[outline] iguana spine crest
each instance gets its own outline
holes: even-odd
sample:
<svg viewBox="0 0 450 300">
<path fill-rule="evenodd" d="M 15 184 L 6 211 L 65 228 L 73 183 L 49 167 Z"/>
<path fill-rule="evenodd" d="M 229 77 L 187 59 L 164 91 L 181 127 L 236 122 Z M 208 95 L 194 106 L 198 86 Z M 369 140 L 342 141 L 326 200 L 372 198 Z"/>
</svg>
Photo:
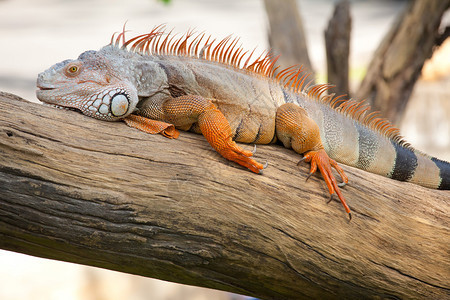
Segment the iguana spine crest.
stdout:
<svg viewBox="0 0 450 300">
<path fill-rule="evenodd" d="M 251 60 L 256 48 L 252 52 L 244 51 L 241 46 L 236 47 L 240 38 L 231 39 L 231 35 L 224 38 L 214 45 L 216 38 L 211 41 L 211 36 L 207 37 L 206 41 L 202 44 L 205 33 L 195 34 L 194 30 L 189 30 L 179 38 L 172 34 L 172 29 L 166 34 L 163 24 L 154 27 L 149 33 L 139 35 L 129 39 L 125 38 L 125 24 L 121 33 L 112 35 L 110 44 L 114 46 L 144 55 L 163 55 L 184 56 L 208 60 L 229 66 L 242 71 L 250 72 L 276 82 L 292 92 L 305 94 L 311 99 L 327 104 L 333 109 L 359 122 L 363 125 L 379 133 L 403 147 L 416 151 L 403 138 L 400 134 L 399 129 L 392 125 L 388 119 L 382 117 L 378 111 L 369 112 L 371 108 L 364 100 L 360 101 L 345 99 L 345 95 L 323 95 L 334 85 L 326 84 L 311 85 L 309 79 L 310 73 L 304 71 L 303 66 L 294 65 L 278 71 L 280 67 L 276 64 L 279 56 L 274 57 L 270 51 L 263 51 L 255 60 Z M 246 57 L 245 62 L 241 65 L 242 60 Z"/>
</svg>

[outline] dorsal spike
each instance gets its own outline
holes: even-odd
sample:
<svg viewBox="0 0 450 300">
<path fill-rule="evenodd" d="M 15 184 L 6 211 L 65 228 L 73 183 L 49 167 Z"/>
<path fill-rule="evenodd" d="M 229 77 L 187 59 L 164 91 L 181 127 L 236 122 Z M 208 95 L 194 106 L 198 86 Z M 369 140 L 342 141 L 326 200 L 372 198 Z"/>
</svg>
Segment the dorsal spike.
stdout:
<svg viewBox="0 0 450 300">
<path fill-rule="evenodd" d="M 116 47 L 118 47 L 117 40 L 114 40 L 115 36 L 117 33 L 118 32 L 114 32 L 112 36 L 111 35 L 110 45 L 112 45 Z"/>
<path fill-rule="evenodd" d="M 226 59 L 225 63 L 228 64 L 232 65 L 231 61 L 232 57 L 232 55 L 236 46 L 239 41 L 239 38 L 235 38 L 232 42 L 229 48 L 226 53 Z"/>
<path fill-rule="evenodd" d="M 370 113 L 365 117 L 364 123 L 368 124 L 372 124 L 373 119 L 379 116 L 381 114 L 377 111 L 374 111 Z"/>
<path fill-rule="evenodd" d="M 171 42 L 177 35 L 178 34 L 174 34 L 174 35 L 170 41 L 169 40 L 169 44 L 171 44 L 169 51 L 170 55 L 177 55 L 177 47 L 180 42 L 183 38 L 183 36 L 180 37 L 175 39 L 173 43 Z"/>
<path fill-rule="evenodd" d="M 343 107 L 341 111 L 346 114 L 351 114 L 352 111 L 357 104 L 357 103 L 352 100 L 350 100 L 346 102 L 343 105 Z"/>
<path fill-rule="evenodd" d="M 222 47 L 221 48 L 220 55 L 219 53 L 218 61 L 223 62 L 225 61 L 224 56 L 225 52 L 228 47 L 228 42 L 229 42 L 231 38 L 231 34 L 230 36 L 226 37 L 226 41 L 224 42 Z"/>
<path fill-rule="evenodd" d="M 270 56 L 270 52 L 271 51 L 267 52 L 266 56 L 265 56 L 263 64 L 261 66 L 260 72 L 262 75 L 267 77 L 269 71 L 268 69 L 272 61 L 271 54 Z"/>
<path fill-rule="evenodd" d="M 357 115 L 358 116 L 355 116 L 356 119 L 361 122 L 363 121 L 363 117 L 366 113 L 366 112 L 370 110 L 370 106 L 369 106 L 366 104 L 364 104 L 364 105 L 359 111 Z"/>
<path fill-rule="evenodd" d="M 334 94 L 325 95 L 321 97 L 321 101 L 324 103 L 328 103 L 328 105 L 333 98 L 335 94 L 333 93 Z"/>
<path fill-rule="evenodd" d="M 206 43 L 205 45 L 205 49 L 206 53 L 205 54 L 205 58 L 211 60 L 211 53 L 212 49 L 211 51 L 213 45 L 216 40 L 217 39 L 213 39 L 210 44 Z M 208 39 L 209 41 L 209 36 Z"/>
<path fill-rule="evenodd" d="M 215 40 L 208 44 L 208 42 L 210 38 L 210 36 L 209 36 L 204 46 L 203 47 L 200 51 L 198 56 L 199 58 L 210 59 L 210 54 L 209 56 L 211 46 L 212 46 L 215 41 Z M 205 52 L 206 50 L 206 54 Z"/>
<path fill-rule="evenodd" d="M 276 80 L 280 82 L 282 81 L 286 73 L 290 71 L 293 68 L 297 67 L 297 65 L 293 65 L 293 66 L 288 67 L 280 71 L 275 77 Z"/>
<path fill-rule="evenodd" d="M 275 67 L 275 65 L 278 60 L 280 56 L 281 55 L 277 55 L 277 56 L 273 58 L 268 68 L 268 72 L 269 71 L 267 75 L 268 77 L 272 78 L 275 72 L 278 67 L 279 66 Z"/>
<path fill-rule="evenodd" d="M 239 47 L 235 52 L 232 57 L 231 60 L 230 64 L 235 67 L 239 67 L 238 66 L 236 63 L 240 53 L 242 52 L 243 48 L 241 47 Z"/>
<path fill-rule="evenodd" d="M 191 43 L 189 43 L 188 50 L 188 55 L 191 56 L 193 55 L 192 50 L 196 48 L 192 48 L 194 45 L 195 43 L 195 46 L 199 46 L 198 45 L 201 41 L 204 35 L 204 32 L 200 32 L 202 33 L 197 34 L 194 39 L 193 39 Z M 197 53 L 195 50 L 194 53 Z"/>
<path fill-rule="evenodd" d="M 309 97 L 318 99 L 317 95 L 318 91 L 319 90 L 324 86 L 321 84 L 317 84 L 315 85 L 314 85 L 307 89 L 307 94 Z"/>
<path fill-rule="evenodd" d="M 126 25 L 128 21 L 125 21 L 124 26 L 123 24 L 122 35 L 122 44 L 125 44 L 126 40 L 125 35 L 126 29 L 125 31 Z"/>
<path fill-rule="evenodd" d="M 310 73 L 305 73 L 302 77 L 302 79 L 297 90 L 300 91 L 302 91 L 303 90 L 305 86 L 305 82 L 310 75 Z"/>
<path fill-rule="evenodd" d="M 196 44 L 194 49 L 193 52 L 195 53 L 191 54 L 195 56 L 198 52 L 198 47 L 200 44 L 205 35 L 205 33 L 202 33 L 201 37 L 200 38 Z"/>
<path fill-rule="evenodd" d="M 231 36 L 227 36 L 218 43 L 214 48 L 211 55 L 212 55 L 212 60 L 215 61 L 219 61 L 218 58 L 218 54 L 220 50 L 222 47 L 230 37 Z"/>
<path fill-rule="evenodd" d="M 172 33 L 173 29 L 171 29 L 164 40 L 159 49 L 157 49 L 157 53 L 158 52 L 161 54 L 166 54 L 167 52 L 167 45 L 170 37 Z"/>
<path fill-rule="evenodd" d="M 344 98 L 348 95 L 342 94 L 333 98 L 329 103 L 329 104 L 332 108 L 337 109 L 337 108 L 342 102 L 346 101 L 348 101 Z"/>
<path fill-rule="evenodd" d="M 240 67 L 241 61 L 244 56 L 249 52 L 247 51 L 246 51 L 242 53 L 237 63 L 237 67 Z"/>
<path fill-rule="evenodd" d="M 360 102 L 356 102 L 356 104 L 353 108 L 351 113 L 353 118 L 354 117 L 357 121 L 358 120 L 361 112 L 361 109 L 364 108 L 363 101 L 358 101 Z"/>
<path fill-rule="evenodd" d="M 253 54 L 256 49 L 256 47 L 255 47 L 250 54 L 244 64 L 242 68 L 245 69 L 246 69 L 249 62 Z"/>
<path fill-rule="evenodd" d="M 162 38 L 163 34 L 162 32 L 158 37 L 157 40 L 154 41 L 151 46 L 152 46 L 151 50 L 151 54 L 156 53 L 157 53 L 160 46 L 159 44 Z M 150 55 L 150 52 L 149 53 Z"/>
<path fill-rule="evenodd" d="M 130 44 L 130 51 L 134 51 L 136 46 L 136 44 L 138 44 L 147 37 L 147 34 L 143 34 L 135 37 L 129 40 L 121 46 L 125 48 L 129 46 Z"/>
<path fill-rule="evenodd" d="M 314 79 L 310 78 L 312 79 L 309 79 L 306 83 L 304 87 L 305 90 L 307 90 L 311 87 L 309 86 L 313 86 L 314 82 Z"/>
<path fill-rule="evenodd" d="M 300 84 L 302 80 L 306 75 L 306 74 L 301 75 L 303 76 L 298 76 L 294 82 L 293 85 L 293 90 L 296 92 L 301 92 Z"/>
<path fill-rule="evenodd" d="M 289 85 L 289 81 L 293 78 L 294 78 L 297 71 L 296 69 L 293 69 L 291 70 L 284 75 L 286 76 L 283 76 L 282 84 L 283 84 L 287 89 Z"/>
<path fill-rule="evenodd" d="M 255 66 L 257 66 L 261 61 L 261 56 L 265 53 L 263 52 L 259 57 L 255 59 L 253 63 L 252 63 L 246 67 L 244 68 L 251 71 L 255 70 Z M 256 48 L 255 49 L 256 51 Z M 252 53 L 253 55 L 253 52 Z M 249 58 L 250 60 L 250 57 Z"/>
<path fill-rule="evenodd" d="M 178 55 L 188 55 L 188 42 L 189 38 L 193 35 L 193 30 L 188 30 L 185 37 L 179 46 L 178 46 L 176 51 Z"/>
<path fill-rule="evenodd" d="M 267 53 L 266 53 L 263 58 L 259 61 L 254 70 L 256 73 L 264 75 L 264 70 L 267 64 Z"/>
</svg>

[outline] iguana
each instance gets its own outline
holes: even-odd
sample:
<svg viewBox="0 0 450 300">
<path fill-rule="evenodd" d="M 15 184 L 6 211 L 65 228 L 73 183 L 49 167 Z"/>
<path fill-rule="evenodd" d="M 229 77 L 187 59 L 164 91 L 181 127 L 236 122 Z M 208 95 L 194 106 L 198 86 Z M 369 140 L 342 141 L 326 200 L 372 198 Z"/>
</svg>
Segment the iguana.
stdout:
<svg viewBox="0 0 450 300">
<path fill-rule="evenodd" d="M 308 85 L 308 75 L 295 66 L 280 71 L 276 64 L 277 58 L 266 52 L 252 60 L 252 53 L 246 52 L 238 45 L 239 39 L 227 37 L 217 42 L 203 33 L 195 35 L 190 31 L 178 38 L 170 32 L 166 34 L 162 26 L 157 26 L 149 33 L 126 39 L 125 30 L 112 36 L 110 44 L 97 51 L 86 51 L 75 60 L 64 60 L 38 75 L 37 84 L 37 98 L 44 103 L 76 110 L 96 119 L 111 121 L 123 120 L 130 126 L 152 134 L 160 133 L 169 138 L 178 138 L 179 130 L 187 130 L 202 134 L 213 148 L 224 157 L 241 165 L 256 173 L 261 173 L 266 166 L 252 159 L 253 152 L 242 149 L 236 142 L 259 144 L 268 144 L 280 141 L 284 146 L 304 155 L 301 161 L 311 162 L 309 177 L 319 169 L 327 185 L 331 197 L 336 193 L 350 218 L 350 210 L 339 188 L 348 183 L 348 179 L 335 161 L 401 181 L 407 181 L 431 188 L 450 189 L 450 163 L 418 152 L 402 139 L 398 130 L 376 112 L 369 112 L 370 107 L 364 103 L 324 94 L 331 86 L 326 84 Z M 340 175 L 343 182 L 338 184 L 332 172 L 333 167 Z"/>
</svg>

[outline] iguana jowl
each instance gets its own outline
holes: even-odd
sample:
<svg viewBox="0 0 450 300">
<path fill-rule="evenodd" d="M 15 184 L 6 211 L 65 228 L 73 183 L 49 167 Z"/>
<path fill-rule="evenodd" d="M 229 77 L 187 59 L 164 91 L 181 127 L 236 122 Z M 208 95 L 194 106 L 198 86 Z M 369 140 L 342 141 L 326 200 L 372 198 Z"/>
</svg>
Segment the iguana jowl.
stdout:
<svg viewBox="0 0 450 300">
<path fill-rule="evenodd" d="M 307 76 L 300 69 L 293 67 L 278 71 L 276 66 L 276 59 L 267 54 L 250 62 L 251 56 L 237 45 L 239 39 L 226 38 L 217 43 L 201 34 L 194 36 L 191 31 L 176 40 L 172 34 L 164 34 L 159 25 L 152 32 L 126 40 L 124 32 L 111 39 L 111 43 L 100 50 L 83 52 L 77 60 L 67 60 L 57 64 L 39 75 L 37 81 L 37 98 L 43 102 L 54 105 L 79 110 L 84 114 L 98 119 L 110 121 L 124 120 L 127 124 L 149 133 L 160 133 L 174 139 L 179 135 L 177 129 L 188 130 L 203 134 L 212 147 L 224 157 L 248 168 L 255 173 L 260 173 L 264 166 L 251 158 L 253 153 L 242 149 L 234 142 L 265 144 L 281 141 L 284 146 L 304 155 L 303 161 L 311 162 L 310 175 L 319 169 L 327 184 L 330 194 L 337 194 L 348 214 L 350 211 L 339 188 L 349 181 L 335 161 L 398 180 L 411 182 L 431 188 L 450 189 L 450 164 L 415 150 L 400 137 L 397 129 L 375 112 L 369 113 L 369 107 L 361 102 L 324 95 L 329 85 L 307 86 Z M 343 179 L 343 184 L 338 184 L 331 171 L 333 166 Z"/>
</svg>

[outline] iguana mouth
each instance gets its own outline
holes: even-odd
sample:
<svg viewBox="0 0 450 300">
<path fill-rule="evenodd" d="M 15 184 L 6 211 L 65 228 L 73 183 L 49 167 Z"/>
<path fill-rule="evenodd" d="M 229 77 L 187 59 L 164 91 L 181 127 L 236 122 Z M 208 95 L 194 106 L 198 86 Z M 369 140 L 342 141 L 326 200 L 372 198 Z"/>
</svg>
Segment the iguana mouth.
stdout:
<svg viewBox="0 0 450 300">
<path fill-rule="evenodd" d="M 49 103 L 43 102 L 42 103 L 43 105 L 56 108 L 66 110 L 76 111 L 77 112 L 82 113 L 82 111 L 81 110 L 76 108 L 63 106 Z"/>
<path fill-rule="evenodd" d="M 51 90 L 56 89 L 55 86 L 48 84 L 50 85 L 47 85 L 41 82 L 38 82 L 37 85 L 38 90 Z"/>
</svg>

